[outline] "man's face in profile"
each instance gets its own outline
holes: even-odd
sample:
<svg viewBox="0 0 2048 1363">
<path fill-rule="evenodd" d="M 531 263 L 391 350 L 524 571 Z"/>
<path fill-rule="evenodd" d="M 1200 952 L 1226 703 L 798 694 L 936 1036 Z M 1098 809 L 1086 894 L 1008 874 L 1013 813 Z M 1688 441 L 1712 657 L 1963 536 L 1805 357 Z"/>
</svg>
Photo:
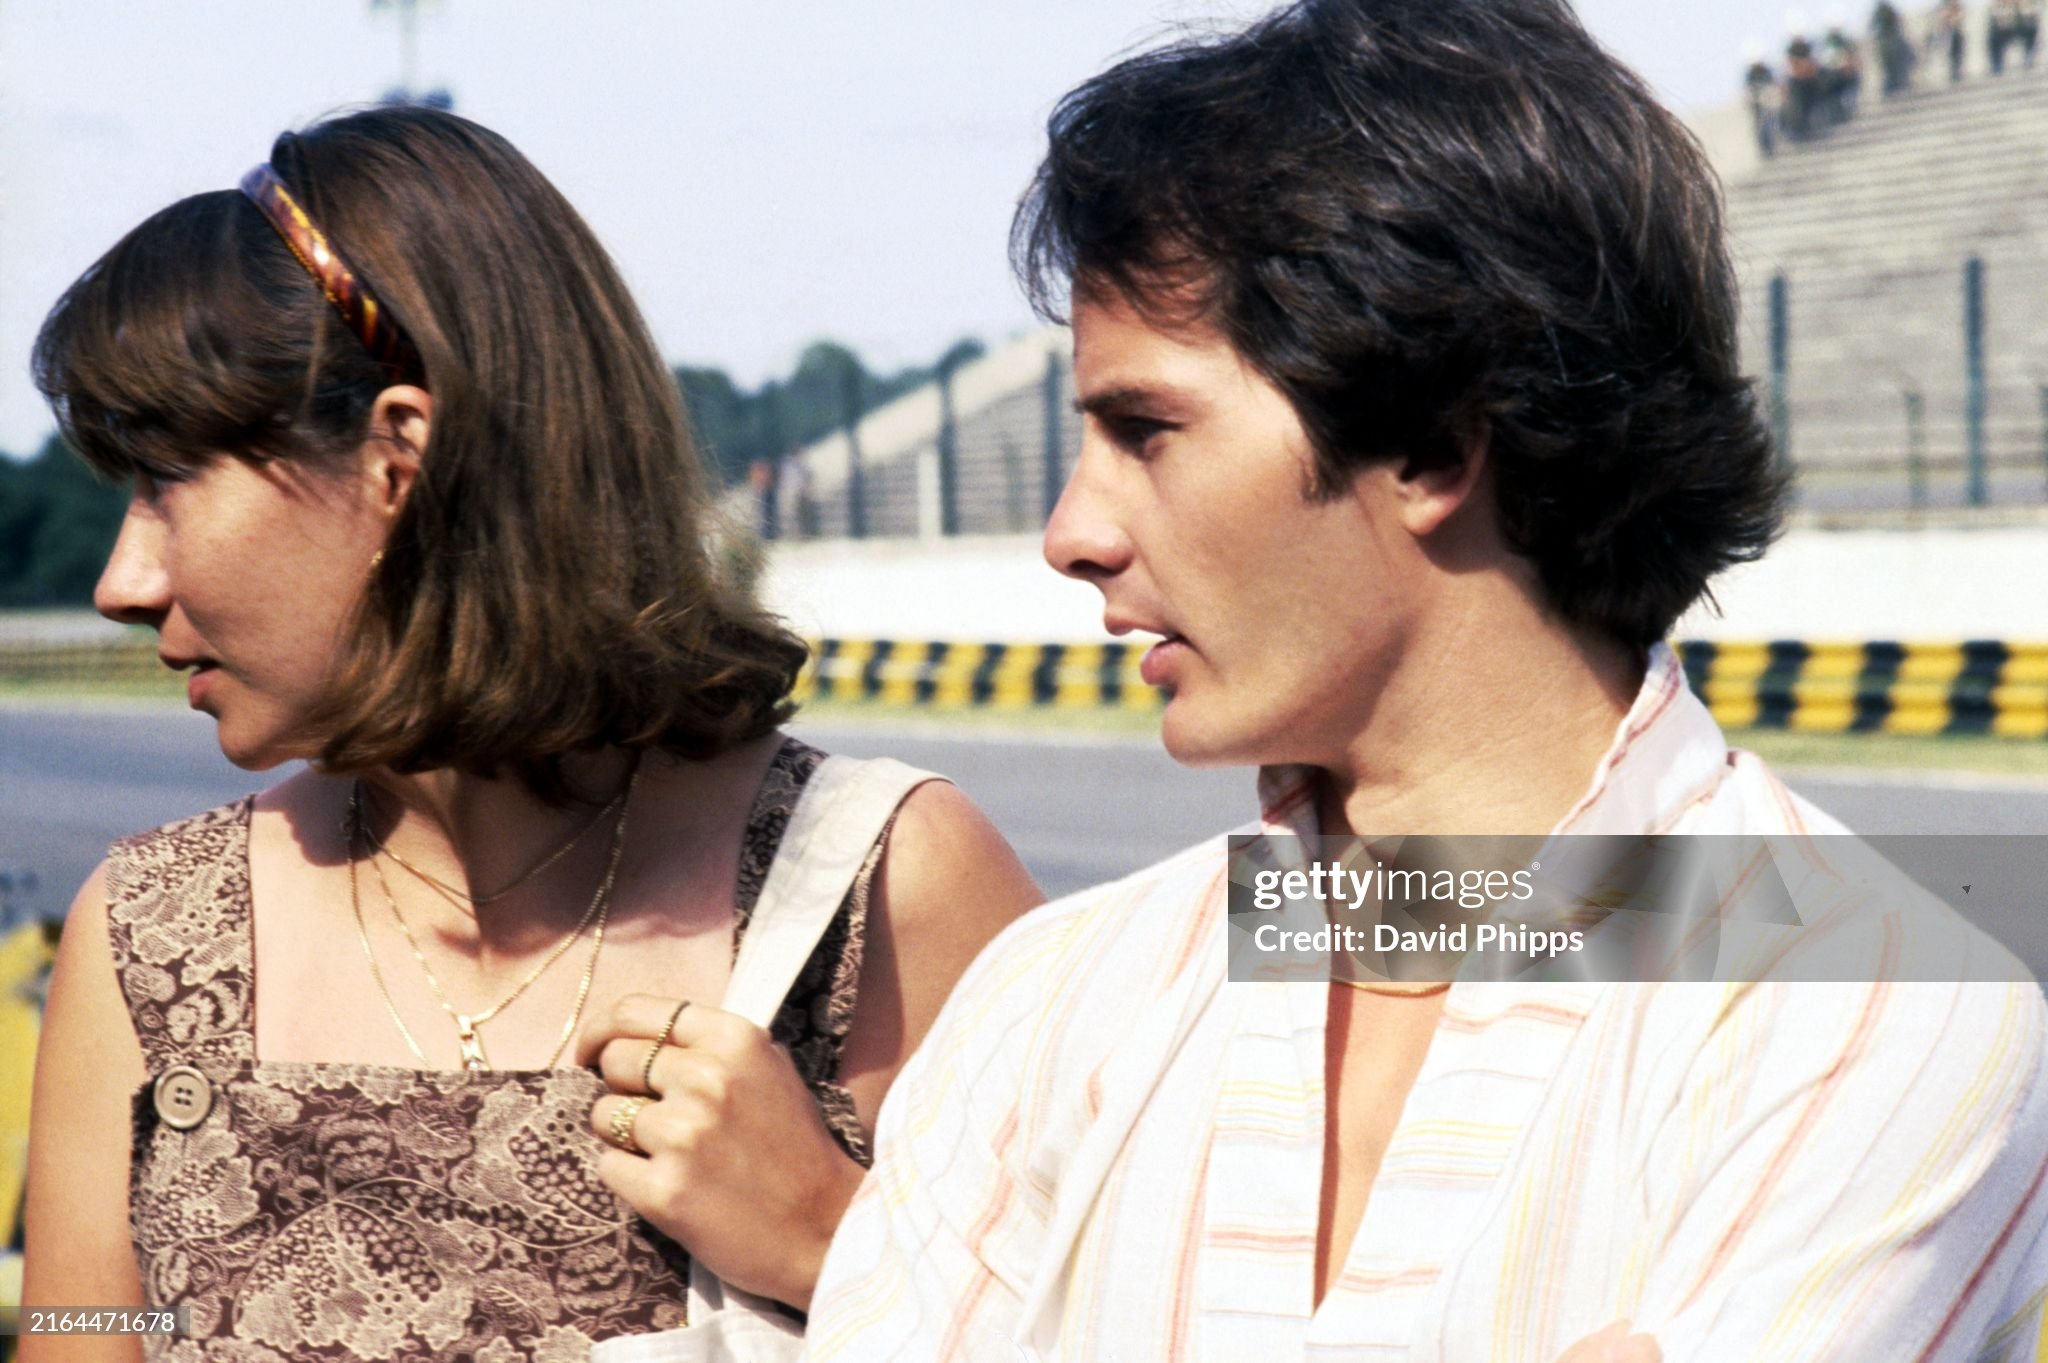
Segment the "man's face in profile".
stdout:
<svg viewBox="0 0 2048 1363">
<path fill-rule="evenodd" d="M 1405 523 L 1402 485 L 1390 463 L 1370 466 L 1339 496 L 1315 499 L 1312 445 L 1289 400 L 1209 324 L 1150 321 L 1120 297 L 1093 297 L 1078 289 L 1073 312 L 1076 388 L 1085 420 L 1080 459 L 1045 533 L 1045 557 L 1059 572 L 1097 584 L 1105 596 L 1105 625 L 1115 634 L 1137 629 L 1167 636 L 1144 660 L 1145 680 L 1171 691 L 1162 738 L 1176 760 L 1197 765 L 1327 761 L 1364 728 L 1376 698 L 1398 664 L 1408 623 L 1426 608 L 1431 570 Z"/>
</svg>

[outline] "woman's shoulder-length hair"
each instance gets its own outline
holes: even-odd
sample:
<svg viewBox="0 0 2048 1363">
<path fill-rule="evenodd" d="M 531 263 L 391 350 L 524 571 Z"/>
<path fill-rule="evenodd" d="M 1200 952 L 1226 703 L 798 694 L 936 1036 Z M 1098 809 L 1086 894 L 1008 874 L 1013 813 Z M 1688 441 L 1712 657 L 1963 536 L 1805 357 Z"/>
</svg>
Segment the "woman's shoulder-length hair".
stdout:
<svg viewBox="0 0 2048 1363">
<path fill-rule="evenodd" d="M 566 199 L 504 138 L 448 112 L 383 107 L 331 119 L 276 140 L 272 170 L 410 341 L 403 377 L 434 396 L 431 434 L 416 484 L 394 524 L 311 724 L 329 770 L 456 768 L 518 775 L 549 799 L 567 798 L 560 760 L 571 752 L 615 745 L 703 758 L 770 731 L 786 719 L 806 648 L 722 569 L 713 486 L 690 435 L 679 393 L 613 263 Z M 395 377 L 356 338 L 260 210 L 242 194 L 224 190 L 184 199 L 138 226 L 71 287 L 48 318 L 36 345 L 35 375 L 72 447 L 105 476 L 179 476 L 221 456 L 335 467 L 362 447 L 376 398 Z"/>
</svg>

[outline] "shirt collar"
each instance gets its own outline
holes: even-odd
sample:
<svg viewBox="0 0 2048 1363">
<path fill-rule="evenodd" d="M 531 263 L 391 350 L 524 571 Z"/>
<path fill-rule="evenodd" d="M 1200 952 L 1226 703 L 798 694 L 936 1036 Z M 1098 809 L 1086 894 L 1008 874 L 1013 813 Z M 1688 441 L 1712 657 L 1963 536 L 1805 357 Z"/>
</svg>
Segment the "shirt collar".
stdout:
<svg viewBox="0 0 2048 1363">
<path fill-rule="evenodd" d="M 1624 834 L 1666 831 L 1712 794 L 1729 771 L 1726 739 L 1705 706 L 1690 690 L 1681 662 L 1665 643 L 1651 646 L 1644 680 L 1611 745 L 1595 768 L 1590 786 L 1552 833 Z M 1291 765 L 1261 768 L 1259 775 L 1260 831 L 1267 834 L 1316 835 L 1315 767 Z"/>
</svg>

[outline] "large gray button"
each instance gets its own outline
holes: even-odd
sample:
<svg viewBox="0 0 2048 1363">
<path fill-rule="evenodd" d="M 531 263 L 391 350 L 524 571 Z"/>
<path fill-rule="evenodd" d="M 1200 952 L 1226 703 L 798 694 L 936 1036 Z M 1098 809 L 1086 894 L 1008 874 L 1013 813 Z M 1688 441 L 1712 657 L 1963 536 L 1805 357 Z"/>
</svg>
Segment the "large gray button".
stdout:
<svg viewBox="0 0 2048 1363">
<path fill-rule="evenodd" d="M 214 1098 L 211 1082 L 201 1070 L 188 1066 L 178 1066 L 167 1070 L 159 1076 L 154 1085 L 154 1103 L 157 1114 L 166 1125 L 179 1130 L 189 1130 L 199 1125 L 210 1112 Z"/>
</svg>

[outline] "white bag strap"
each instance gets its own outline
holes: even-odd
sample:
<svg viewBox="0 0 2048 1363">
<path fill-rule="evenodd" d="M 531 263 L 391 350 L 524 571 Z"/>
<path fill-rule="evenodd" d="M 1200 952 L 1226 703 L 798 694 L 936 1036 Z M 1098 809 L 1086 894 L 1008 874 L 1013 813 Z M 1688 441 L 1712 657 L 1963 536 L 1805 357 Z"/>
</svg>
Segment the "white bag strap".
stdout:
<svg viewBox="0 0 2048 1363">
<path fill-rule="evenodd" d="M 919 784 L 944 778 L 890 759 L 858 760 L 829 755 L 805 783 L 747 925 L 721 1007 L 767 1029 L 903 799 Z M 801 1327 L 769 1303 L 724 1284 L 692 1259 L 687 1294 L 690 1327 L 598 1341 L 590 1352 L 593 1363 L 794 1363 L 802 1349 Z"/>
<path fill-rule="evenodd" d="M 806 781 L 744 932 L 721 1007 L 767 1029 L 857 877 L 873 846 L 908 793 L 922 783 L 943 778 L 891 759 L 859 760 L 829 755 Z"/>
</svg>

